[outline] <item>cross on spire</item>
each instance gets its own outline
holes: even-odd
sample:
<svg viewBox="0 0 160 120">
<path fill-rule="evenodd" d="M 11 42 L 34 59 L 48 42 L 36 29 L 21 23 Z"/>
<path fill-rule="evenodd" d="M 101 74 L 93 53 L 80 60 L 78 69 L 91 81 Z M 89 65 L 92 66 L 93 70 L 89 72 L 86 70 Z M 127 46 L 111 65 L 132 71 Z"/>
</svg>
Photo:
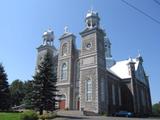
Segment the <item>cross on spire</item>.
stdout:
<svg viewBox="0 0 160 120">
<path fill-rule="evenodd" d="M 65 26 L 64 29 L 64 33 L 68 33 L 68 26 Z"/>
<path fill-rule="evenodd" d="M 91 5 L 91 10 L 89 11 L 93 12 L 93 5 Z"/>
</svg>

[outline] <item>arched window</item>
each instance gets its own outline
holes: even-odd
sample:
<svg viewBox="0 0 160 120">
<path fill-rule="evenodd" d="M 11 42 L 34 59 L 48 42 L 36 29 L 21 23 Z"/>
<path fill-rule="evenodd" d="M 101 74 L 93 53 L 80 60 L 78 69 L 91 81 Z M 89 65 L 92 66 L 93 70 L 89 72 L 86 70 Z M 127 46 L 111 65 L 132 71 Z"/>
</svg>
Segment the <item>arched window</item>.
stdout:
<svg viewBox="0 0 160 120">
<path fill-rule="evenodd" d="M 112 84 L 112 102 L 114 106 L 116 103 L 116 101 L 115 90 L 115 86 L 116 85 Z"/>
<path fill-rule="evenodd" d="M 141 101 L 143 106 L 147 106 L 146 105 L 145 103 L 146 103 L 145 99 L 146 101 L 145 97 L 144 92 L 141 88 Z"/>
<path fill-rule="evenodd" d="M 63 63 L 61 69 L 61 80 L 67 80 L 67 67 L 66 63 Z"/>
<path fill-rule="evenodd" d="M 66 100 L 66 97 L 63 93 L 60 97 L 60 100 Z"/>
<path fill-rule="evenodd" d="M 86 101 L 91 101 L 92 99 L 92 80 L 91 79 L 87 79 L 86 82 Z"/>
<path fill-rule="evenodd" d="M 76 77 L 78 81 L 80 78 L 80 61 L 78 59 L 77 63 L 77 67 L 76 71 L 77 75 Z"/>
<path fill-rule="evenodd" d="M 118 90 L 119 102 L 120 107 L 122 105 L 121 98 L 121 89 L 119 85 Z"/>
<path fill-rule="evenodd" d="M 101 101 L 104 102 L 105 100 L 105 82 L 103 78 L 101 78 Z"/>
<path fill-rule="evenodd" d="M 62 47 L 62 56 L 66 56 L 67 54 L 67 43 L 64 43 Z"/>
</svg>

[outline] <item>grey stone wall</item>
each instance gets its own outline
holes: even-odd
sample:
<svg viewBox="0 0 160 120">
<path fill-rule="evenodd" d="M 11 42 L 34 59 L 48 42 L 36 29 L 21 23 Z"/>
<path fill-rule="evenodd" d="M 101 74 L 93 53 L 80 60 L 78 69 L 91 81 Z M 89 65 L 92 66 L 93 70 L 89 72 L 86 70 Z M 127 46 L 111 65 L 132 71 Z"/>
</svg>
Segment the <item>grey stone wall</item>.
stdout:
<svg viewBox="0 0 160 120">
<path fill-rule="evenodd" d="M 74 91 L 75 93 L 74 88 L 75 88 L 74 86 L 75 76 L 74 78 L 75 73 L 73 72 L 75 72 L 75 68 L 74 63 L 75 65 L 75 60 L 77 59 L 75 55 L 76 55 L 75 36 L 72 34 L 67 33 L 63 35 L 62 36 L 60 39 L 60 46 L 58 60 L 57 79 L 58 78 L 57 86 L 59 87 L 59 93 L 61 94 L 65 93 L 67 101 L 66 102 L 66 107 L 69 109 L 75 109 L 74 106 L 75 103 L 73 103 L 75 98 Z M 61 76 L 62 68 L 63 63 L 66 63 L 67 67 L 67 78 L 66 80 L 62 80 Z M 63 50 L 63 45 L 66 44 L 67 46 L 67 47 L 66 51 Z M 61 51 L 65 52 L 65 54 L 65 55 L 61 53 L 63 52 Z"/>
<path fill-rule="evenodd" d="M 96 68 L 91 68 L 93 69 L 89 69 L 83 70 L 81 71 L 80 88 L 81 88 L 80 91 L 80 107 L 84 109 L 86 111 L 90 111 L 97 112 L 98 110 L 98 94 L 96 93 L 98 93 L 97 74 L 96 76 L 97 72 Z M 85 85 L 86 87 L 86 81 L 89 77 L 92 81 L 92 99 L 91 101 L 87 101 L 86 98 L 86 90 Z"/>
</svg>

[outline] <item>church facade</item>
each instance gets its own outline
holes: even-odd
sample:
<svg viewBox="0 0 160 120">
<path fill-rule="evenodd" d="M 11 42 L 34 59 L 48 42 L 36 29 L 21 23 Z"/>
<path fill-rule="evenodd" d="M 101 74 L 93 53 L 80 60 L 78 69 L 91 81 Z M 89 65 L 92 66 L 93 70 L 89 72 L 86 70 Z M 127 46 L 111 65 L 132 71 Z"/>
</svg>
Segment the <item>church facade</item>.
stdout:
<svg viewBox="0 0 160 120">
<path fill-rule="evenodd" d="M 37 66 L 43 59 L 44 55 L 48 52 L 53 56 L 54 71 L 57 76 L 57 80 L 58 94 L 62 96 L 56 99 L 60 101 L 56 104 L 60 109 L 81 110 L 96 113 L 94 114 L 105 113 L 109 115 L 122 110 L 133 112 L 136 114 L 147 114 L 151 113 L 151 99 L 149 83 L 148 76 L 147 76 L 143 67 L 143 59 L 141 55 L 138 55 L 137 57 L 124 60 L 120 61 L 116 61 L 112 58 L 111 51 L 111 45 L 110 41 L 107 37 L 105 32 L 100 26 L 100 19 L 98 13 L 91 10 L 87 14 L 85 18 L 85 26 L 84 31 L 80 32 L 81 38 L 81 48 L 77 49 L 75 44 L 76 38 L 74 34 L 69 32 L 66 27 L 63 35 L 59 38 L 60 44 L 59 50 L 53 45 L 54 35 L 52 30 L 47 30 L 43 35 L 43 44 L 37 48 L 38 52 L 37 59 Z"/>
</svg>

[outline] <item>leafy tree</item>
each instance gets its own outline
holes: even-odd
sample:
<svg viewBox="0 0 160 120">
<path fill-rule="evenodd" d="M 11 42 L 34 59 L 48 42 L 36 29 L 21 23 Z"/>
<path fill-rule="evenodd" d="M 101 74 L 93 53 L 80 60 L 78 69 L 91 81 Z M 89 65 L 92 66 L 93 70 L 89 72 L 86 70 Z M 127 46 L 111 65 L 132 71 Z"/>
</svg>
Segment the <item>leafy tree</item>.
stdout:
<svg viewBox="0 0 160 120">
<path fill-rule="evenodd" d="M 10 107 L 10 96 L 9 85 L 7 81 L 8 79 L 7 78 L 7 74 L 5 72 L 4 68 L 2 64 L 0 64 L 0 110 L 8 110 Z"/>
<path fill-rule="evenodd" d="M 15 80 L 11 83 L 10 87 L 11 95 L 12 106 L 18 106 L 22 104 L 23 102 L 23 100 L 25 96 L 24 84 L 23 81 L 22 81 L 18 79 L 16 80 Z"/>
<path fill-rule="evenodd" d="M 22 104 L 25 104 L 25 107 L 29 108 L 33 107 L 31 105 L 31 99 L 33 88 L 33 80 L 28 80 L 24 82 L 22 80 L 16 79 L 18 80 L 14 80 L 10 86 L 11 96 L 12 107 L 13 106 L 18 106 Z"/>
<path fill-rule="evenodd" d="M 57 80 L 53 69 L 54 67 L 53 63 L 52 56 L 47 52 L 45 56 L 44 57 L 43 61 L 38 65 L 38 69 L 37 73 L 32 77 L 34 78 L 33 83 L 33 88 L 32 103 L 34 107 L 38 110 L 39 110 L 39 114 L 41 115 L 43 114 L 43 110 L 54 110 L 55 108 L 55 104 L 56 100 L 55 99 L 57 90 L 55 85 Z"/>
<path fill-rule="evenodd" d="M 159 115 L 160 115 L 160 102 L 158 103 L 157 103 L 152 106 L 153 112 L 154 114 Z"/>
<path fill-rule="evenodd" d="M 31 100 L 33 88 L 33 80 L 27 80 L 29 81 L 25 81 L 24 85 L 24 89 L 25 93 L 24 102 L 27 108 L 32 108 Z"/>
</svg>

